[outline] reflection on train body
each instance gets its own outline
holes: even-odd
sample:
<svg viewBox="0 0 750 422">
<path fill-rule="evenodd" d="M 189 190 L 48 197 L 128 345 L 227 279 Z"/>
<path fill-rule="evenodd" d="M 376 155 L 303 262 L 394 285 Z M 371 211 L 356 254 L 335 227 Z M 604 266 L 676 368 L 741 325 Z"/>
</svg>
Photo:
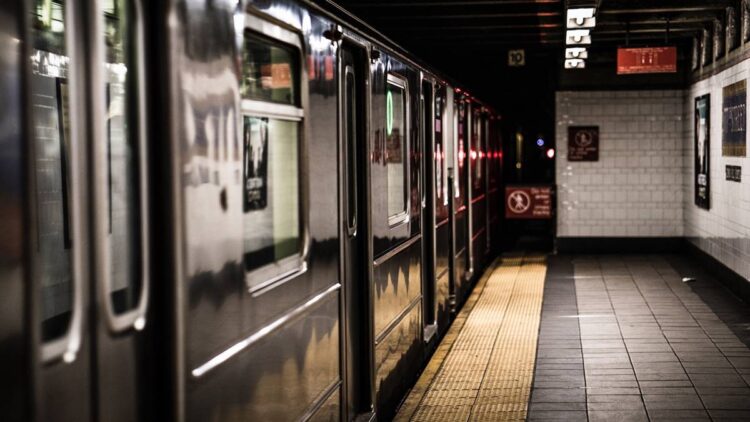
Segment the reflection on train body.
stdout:
<svg viewBox="0 0 750 422">
<path fill-rule="evenodd" d="M 352 420 L 356 417 L 389 419 L 499 244 L 500 140 L 494 111 L 337 8 L 293 0 L 236 1 L 174 0 L 157 4 L 141 0 L 14 0 L 0 5 L 0 22 L 22 22 L 21 26 L 0 25 L 0 84 L 9 97 L 0 107 L 0 214 L 2 302 L 0 333 L 9 350 L 0 352 L 17 370 L 7 372 L 14 400 L 0 408 L 9 420 L 118 421 Z"/>
</svg>

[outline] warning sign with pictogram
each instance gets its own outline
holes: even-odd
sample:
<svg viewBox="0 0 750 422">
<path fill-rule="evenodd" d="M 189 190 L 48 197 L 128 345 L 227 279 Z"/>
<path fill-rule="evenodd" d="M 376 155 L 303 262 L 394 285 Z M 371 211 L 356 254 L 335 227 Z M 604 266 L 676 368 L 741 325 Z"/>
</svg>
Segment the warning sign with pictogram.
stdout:
<svg viewBox="0 0 750 422">
<path fill-rule="evenodd" d="M 568 161 L 598 161 L 599 157 L 599 128 L 595 126 L 582 127 L 578 126 L 570 126 L 568 129 Z"/>
<path fill-rule="evenodd" d="M 511 219 L 548 219 L 552 217 L 552 188 L 549 186 L 508 186 L 506 190 L 505 200 L 506 218 Z"/>
</svg>

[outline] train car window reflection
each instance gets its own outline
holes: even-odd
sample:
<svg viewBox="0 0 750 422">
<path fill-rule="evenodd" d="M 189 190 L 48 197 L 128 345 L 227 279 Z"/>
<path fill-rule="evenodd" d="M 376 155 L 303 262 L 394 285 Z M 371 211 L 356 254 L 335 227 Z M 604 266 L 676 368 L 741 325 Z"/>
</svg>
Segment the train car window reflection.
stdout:
<svg viewBox="0 0 750 422">
<path fill-rule="evenodd" d="M 106 87 L 106 137 L 108 156 L 108 194 L 111 274 L 110 297 L 115 312 L 120 314 L 138 307 L 141 290 L 141 225 L 139 185 L 138 116 L 138 105 L 135 53 L 135 41 L 132 0 L 103 0 L 105 52 L 104 71 Z"/>
<path fill-rule="evenodd" d="M 298 66 L 298 56 L 293 48 L 259 36 L 248 31 L 245 36 L 245 48 L 243 54 L 244 63 L 242 72 L 241 91 L 243 98 L 293 105 L 299 104 L 298 97 L 298 87 L 299 79 L 295 76 L 299 75 Z"/>
<path fill-rule="evenodd" d="M 300 216 L 298 150 L 298 122 L 245 116 L 244 121 L 244 234 L 245 270 L 251 271 L 299 254 L 301 237 Z"/>
<path fill-rule="evenodd" d="M 484 138 L 483 117 L 480 112 L 474 111 L 472 114 L 472 128 L 471 135 L 472 143 L 470 157 L 472 173 L 473 191 L 473 196 L 477 197 L 483 193 L 483 177 L 484 145 L 483 140 Z"/>
<path fill-rule="evenodd" d="M 455 188 L 456 194 L 456 209 L 458 210 L 465 205 L 466 192 L 465 181 L 468 176 L 466 163 L 468 156 L 466 149 L 468 125 L 468 116 L 466 103 L 462 100 L 459 100 L 458 107 L 457 134 L 457 146 L 458 151 L 457 155 L 458 169 L 456 180 L 457 184 Z"/>
<path fill-rule="evenodd" d="M 302 211 L 300 176 L 301 119 L 304 112 L 294 105 L 299 101 L 296 94 L 301 75 L 296 64 L 299 60 L 299 50 L 247 31 L 245 38 L 242 90 L 243 106 L 243 235 L 244 267 L 248 275 L 246 279 L 250 290 L 260 289 L 277 280 L 304 268 L 303 248 L 304 238 L 304 221 Z M 286 103 L 275 107 L 273 113 L 269 112 L 270 103 Z"/>
<path fill-rule="evenodd" d="M 408 153 L 407 102 L 406 82 L 390 75 L 386 91 L 386 156 L 388 203 L 388 211 L 389 219 L 407 214 L 408 180 L 407 162 L 409 158 Z M 404 220 L 400 219 L 394 223 L 399 223 Z"/>
<path fill-rule="evenodd" d="M 29 82 L 31 106 L 34 198 L 36 210 L 37 237 L 35 263 L 37 278 L 41 287 L 42 340 L 46 342 L 64 335 L 70 324 L 72 313 L 72 277 L 69 195 L 70 170 L 68 162 L 70 149 L 69 104 L 67 84 L 69 61 L 65 44 L 65 7 L 62 2 L 49 0 L 36 0 L 32 18 L 31 78 Z"/>
<path fill-rule="evenodd" d="M 439 87 L 436 91 L 435 103 L 434 106 L 435 110 L 434 123 L 435 148 L 434 152 L 435 158 L 435 190 L 436 194 L 435 207 L 435 211 L 438 221 L 442 220 L 447 217 L 448 193 L 448 183 L 447 176 L 448 160 L 447 147 L 445 139 L 449 138 L 443 133 L 445 128 L 444 119 L 447 117 L 444 115 L 445 93 L 445 88 Z"/>
</svg>

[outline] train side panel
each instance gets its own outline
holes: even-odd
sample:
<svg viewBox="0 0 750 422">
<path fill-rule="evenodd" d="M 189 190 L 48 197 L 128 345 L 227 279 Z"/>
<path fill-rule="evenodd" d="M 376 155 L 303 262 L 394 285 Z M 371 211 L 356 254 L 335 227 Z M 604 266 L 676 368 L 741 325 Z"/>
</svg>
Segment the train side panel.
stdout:
<svg viewBox="0 0 750 422">
<path fill-rule="evenodd" d="M 338 404 L 341 383 L 339 337 L 339 242 L 336 216 L 338 212 L 337 173 L 330 165 L 337 155 L 335 58 L 333 44 L 321 36 L 331 23 L 293 2 L 269 2 L 254 4 L 244 11 L 236 9 L 236 1 L 211 2 L 173 2 L 170 8 L 171 25 L 169 45 L 172 88 L 170 103 L 173 121 L 172 149 L 178 175 L 174 188 L 178 223 L 175 289 L 178 338 L 177 390 L 183 393 L 178 408 L 185 420 L 290 420 L 305 417 Z M 273 70 L 269 81 L 256 78 L 264 68 Z"/>
<path fill-rule="evenodd" d="M 374 257 L 373 268 L 374 279 L 373 306 L 374 310 L 376 406 L 379 417 L 389 418 L 414 377 L 424 354 L 421 345 L 422 329 L 422 290 L 421 285 L 422 243 L 420 221 L 421 206 L 420 179 L 419 106 L 420 80 L 418 71 L 384 51 L 371 65 L 371 179 L 371 215 Z"/>
</svg>

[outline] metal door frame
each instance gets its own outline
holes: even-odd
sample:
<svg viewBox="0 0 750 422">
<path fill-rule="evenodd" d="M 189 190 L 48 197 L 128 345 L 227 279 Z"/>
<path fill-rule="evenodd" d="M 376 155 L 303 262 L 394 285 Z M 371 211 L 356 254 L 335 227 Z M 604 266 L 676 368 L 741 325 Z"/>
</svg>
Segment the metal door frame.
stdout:
<svg viewBox="0 0 750 422">
<path fill-rule="evenodd" d="M 36 243 L 31 241 L 26 242 L 25 277 L 27 300 L 27 333 L 30 352 L 29 371 L 32 385 L 28 407 L 32 420 L 44 420 L 50 413 L 58 417 L 86 421 L 94 418 L 91 352 L 91 319 L 87 311 L 90 303 L 90 252 L 87 208 L 82 205 L 88 203 L 87 155 L 88 129 L 84 116 L 88 110 L 86 54 L 87 50 L 85 17 L 88 3 L 82 0 L 66 2 L 64 10 L 66 55 L 69 59 L 68 89 L 70 125 L 69 175 L 70 179 L 70 205 L 71 257 L 71 317 L 68 330 L 64 336 L 44 344 L 41 335 L 41 291 L 36 273 Z M 25 197 L 23 207 L 27 230 L 23 234 L 32 240 L 37 237 L 37 205 L 34 192 L 36 188 L 33 135 L 30 65 L 32 32 L 31 0 L 22 0 L 20 21 L 22 38 L 27 41 L 23 43 L 21 59 L 23 116 L 24 187 Z M 66 393 L 66 397 L 58 401 L 59 406 L 53 407 L 44 397 Z M 72 398 L 75 402 L 66 402 Z"/>
<path fill-rule="evenodd" d="M 351 358 L 346 351 L 350 319 L 347 310 L 347 299 L 349 283 L 346 279 L 347 274 L 346 265 L 349 258 L 347 244 L 350 236 L 356 234 L 363 250 L 359 252 L 365 261 L 357 264 L 366 266 L 363 290 L 367 292 L 367 308 L 360 323 L 369 328 L 363 339 L 362 344 L 367 350 L 366 364 L 369 368 L 369 378 L 370 412 L 363 415 L 365 419 L 374 419 L 376 393 L 374 359 L 374 304 L 372 225 L 371 207 L 370 164 L 369 160 L 364 160 L 356 171 L 358 195 L 358 209 L 360 203 L 364 203 L 362 210 L 366 211 L 366 215 L 357 214 L 358 221 L 355 233 L 350 233 L 347 218 L 347 175 L 345 165 L 338 165 L 339 213 L 339 235 L 340 257 L 339 270 L 341 282 L 340 320 L 341 320 L 340 364 L 342 379 L 342 390 L 341 413 L 342 420 L 351 420 L 359 415 L 347 415 L 349 400 L 348 394 L 349 386 L 349 376 L 346 372 L 347 364 Z M 336 52 L 337 66 L 337 139 L 339 147 L 338 163 L 347 163 L 348 151 L 343 126 L 344 94 L 344 74 L 347 70 L 343 67 L 342 52 L 345 45 L 354 50 L 358 50 L 362 54 L 361 75 L 359 82 L 363 94 L 360 105 L 363 116 L 360 129 L 364 137 L 359 156 L 369 156 L 370 140 L 371 97 L 372 75 L 370 64 L 372 57 L 372 45 L 347 31 L 342 31 L 342 38 L 339 42 Z M 365 190 L 359 191 L 362 186 Z"/>
<path fill-rule="evenodd" d="M 435 203 L 436 199 L 435 172 L 435 93 L 436 79 L 420 71 L 420 101 L 419 118 L 420 144 L 422 152 L 422 158 L 420 179 L 421 213 L 420 212 L 422 232 L 430 236 L 423 235 L 422 290 L 423 309 L 422 320 L 422 333 L 424 342 L 428 343 L 434 338 L 438 331 L 437 310 L 437 279 L 435 271 L 436 260 L 436 234 Z M 428 105 L 425 96 L 425 90 L 427 86 L 430 92 Z M 428 122 L 426 112 L 429 108 L 431 122 Z M 425 133 L 428 123 L 430 129 Z M 425 288 L 431 286 L 431 291 Z M 426 268 L 429 263 L 431 269 Z M 430 316 L 428 324 L 427 314 Z"/>
</svg>

